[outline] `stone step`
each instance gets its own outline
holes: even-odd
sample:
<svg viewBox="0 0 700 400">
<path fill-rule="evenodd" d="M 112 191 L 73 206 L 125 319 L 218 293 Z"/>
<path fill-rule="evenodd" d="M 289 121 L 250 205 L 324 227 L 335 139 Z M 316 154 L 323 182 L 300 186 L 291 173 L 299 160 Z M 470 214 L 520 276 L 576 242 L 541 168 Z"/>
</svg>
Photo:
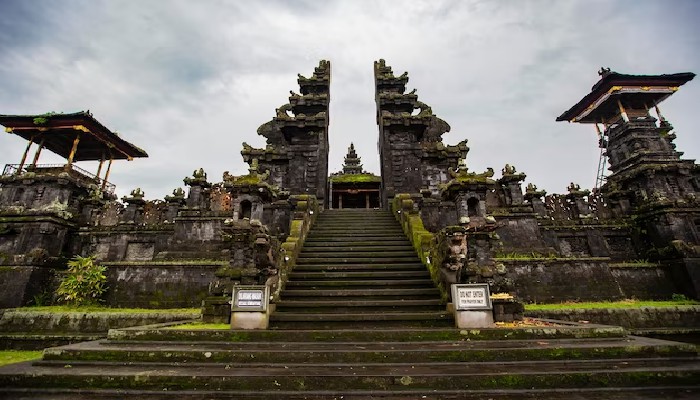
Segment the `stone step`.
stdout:
<svg viewBox="0 0 700 400">
<path fill-rule="evenodd" d="M 411 263 L 407 262 L 397 263 L 391 263 L 383 262 L 382 263 L 370 264 L 364 263 L 360 264 L 358 263 L 336 263 L 314 264 L 297 264 L 294 268 L 295 272 L 327 271 L 332 272 L 371 271 L 426 271 L 426 268 L 423 264 L 415 262 Z"/>
<path fill-rule="evenodd" d="M 405 257 L 412 258 L 414 261 L 418 259 L 416 254 L 412 249 L 407 251 L 406 250 L 368 251 L 359 251 L 355 250 L 349 251 L 346 248 L 341 251 L 333 251 L 317 252 L 304 249 L 300 254 L 298 260 L 322 258 L 330 259 L 331 258 L 388 258 Z"/>
<path fill-rule="evenodd" d="M 390 220 L 384 221 L 372 219 L 367 221 L 345 221 L 341 220 L 335 221 L 331 221 L 317 220 L 312 229 L 324 229 L 350 227 L 355 229 L 359 229 L 365 227 L 369 229 L 380 229 L 384 228 L 397 229 L 402 229 L 401 225 L 396 220 L 388 221 Z"/>
<path fill-rule="evenodd" d="M 339 220 L 335 221 L 321 220 L 317 220 L 314 226 L 314 229 L 319 228 L 328 228 L 335 227 L 339 228 L 346 227 L 359 228 L 363 227 L 376 228 L 401 228 L 401 225 L 394 220 L 389 220 L 385 221 L 372 219 L 371 221 L 353 221 Z"/>
<path fill-rule="evenodd" d="M 288 275 L 288 277 L 291 281 L 296 280 L 336 279 L 356 279 L 361 278 L 384 279 L 415 278 L 430 278 L 430 274 L 427 270 L 423 269 L 424 270 L 412 271 L 355 271 L 333 272 L 329 271 L 315 272 L 299 272 L 296 270 Z"/>
<path fill-rule="evenodd" d="M 361 238 L 358 240 L 380 242 L 385 240 L 394 241 L 401 239 L 407 240 L 406 236 L 402 234 L 396 233 L 361 232 L 349 232 L 345 231 L 328 234 L 329 233 L 315 233 L 312 229 L 307 236 L 307 240 L 325 241 L 330 239 L 334 239 L 334 241 L 341 241 L 350 240 L 354 238 Z"/>
<path fill-rule="evenodd" d="M 394 225 L 399 225 L 399 222 L 393 216 L 381 215 L 380 216 L 374 215 L 367 216 L 321 216 L 316 219 L 316 224 L 326 224 L 339 223 L 341 222 L 351 224 L 358 224 L 363 222 L 379 224 Z"/>
<path fill-rule="evenodd" d="M 354 222 L 354 223 L 342 221 L 332 222 L 329 221 L 325 222 L 318 222 L 313 227 L 313 229 L 334 229 L 351 228 L 355 230 L 365 228 L 369 230 L 379 230 L 386 229 L 401 230 L 402 226 L 395 221 L 391 222 L 365 221 Z"/>
<path fill-rule="evenodd" d="M 389 246 L 379 243 L 374 246 L 337 246 L 323 246 L 305 245 L 300 253 L 319 254 L 346 252 L 398 252 L 400 251 L 405 253 L 416 254 L 414 249 L 410 244 L 389 245 Z"/>
<path fill-rule="evenodd" d="M 289 311 L 303 313 L 328 313 L 329 309 L 333 312 L 342 313 L 346 312 L 350 313 L 367 312 L 395 312 L 398 310 L 414 312 L 415 311 L 440 311 L 445 310 L 445 306 L 439 299 L 397 300 L 351 300 L 343 299 L 341 300 L 320 300 L 316 301 L 300 300 L 285 300 L 277 304 L 276 310 L 281 311 Z"/>
<path fill-rule="evenodd" d="M 124 362 L 186 363 L 229 363 L 233 364 L 316 363 L 328 364 L 375 363 L 410 363 L 447 362 L 538 361 L 564 360 L 573 358 L 591 360 L 624 358 L 629 359 L 666 357 L 693 358 L 696 353 L 691 346 L 680 347 L 639 338 L 628 342 L 618 339 L 579 339 L 561 340 L 555 343 L 532 340 L 498 341 L 467 341 L 455 343 L 450 341 L 421 342 L 419 347 L 410 342 L 352 342 L 340 343 L 318 342 L 297 342 L 275 343 L 268 342 L 218 343 L 149 342 L 141 343 L 124 343 L 101 340 L 48 349 L 44 353 L 44 358 L 34 365 L 51 365 L 58 361 L 111 361 L 117 359 Z"/>
<path fill-rule="evenodd" d="M 700 390 L 695 386 L 650 386 L 648 387 L 625 387 L 546 389 L 439 390 L 433 389 L 409 389 L 398 391 L 356 390 L 349 392 L 345 390 L 334 391 L 322 390 L 287 391 L 283 390 L 270 391 L 250 390 L 185 390 L 177 392 L 177 398 L 185 400 L 267 400 L 271 399 L 290 400 L 323 400 L 332 399 L 355 400 L 380 399 L 387 400 L 426 399 L 461 400 L 469 399 L 490 400 L 527 400 L 538 399 L 561 400 L 630 400 L 662 400 L 666 399 L 683 400 L 696 400 L 700 395 Z M 126 398 L 158 400 L 172 400 L 173 395 L 166 390 L 143 390 L 109 389 L 98 390 L 82 389 L 44 389 L 40 388 L 22 389 L 8 388 L 5 396 L 0 392 L 0 399 L 26 400 L 122 400 Z"/>
<path fill-rule="evenodd" d="M 321 225 L 330 224 L 344 223 L 357 225 L 365 223 L 370 224 L 380 224 L 391 225 L 395 226 L 400 225 L 398 221 L 392 216 L 372 216 L 364 218 L 356 217 L 330 217 L 322 216 L 316 219 L 316 223 Z"/>
<path fill-rule="evenodd" d="M 399 238 L 394 240 L 385 240 L 377 242 L 375 241 L 360 240 L 354 241 L 318 241 L 306 240 L 304 244 L 304 249 L 309 248 L 319 249 L 326 248 L 343 248 L 348 247 L 352 248 L 359 247 L 410 247 L 413 249 L 409 241 L 405 238 Z"/>
<path fill-rule="evenodd" d="M 418 259 L 417 255 L 401 256 L 382 257 L 378 255 L 370 257 L 357 257 L 350 255 L 344 255 L 346 256 L 332 257 L 300 257 L 296 260 L 298 264 L 358 264 L 362 263 L 367 264 L 382 264 L 389 263 L 393 264 L 397 263 L 415 263 Z"/>
<path fill-rule="evenodd" d="M 372 230 L 359 228 L 353 229 L 342 227 L 330 229 L 312 229 L 309 233 L 309 237 L 345 237 L 359 235 L 365 237 L 370 236 L 388 238 L 386 237 L 401 238 L 406 237 L 403 231 L 396 229 L 388 228 Z"/>
<path fill-rule="evenodd" d="M 307 237 L 304 244 L 311 242 L 359 242 L 369 242 L 373 243 L 382 242 L 397 242 L 401 241 L 404 243 L 408 242 L 408 238 L 404 235 L 382 236 L 383 237 L 371 236 L 349 235 L 338 235 L 336 236 L 329 236 Z"/>
<path fill-rule="evenodd" d="M 339 210 L 333 209 L 335 210 L 325 210 L 319 214 L 319 218 L 352 218 L 357 216 L 368 217 L 389 217 L 393 218 L 393 214 L 389 211 L 385 210 L 378 210 L 356 209 L 352 210 L 348 209 L 343 209 Z"/>
<path fill-rule="evenodd" d="M 209 363 L 196 365 L 171 363 L 161 365 L 113 362 L 60 362 L 53 365 L 33 366 L 29 363 L 15 364 L 11 375 L 4 368 L 0 374 L 0 387 L 12 386 L 18 388 L 68 387 L 86 389 L 134 389 L 168 391 L 191 390 L 294 391 L 300 394 L 310 390 L 333 390 L 343 392 L 358 390 L 378 390 L 396 394 L 409 390 L 465 390 L 528 389 L 610 387 L 637 387 L 645 385 L 656 387 L 664 385 L 697 387 L 700 376 L 700 362 L 694 358 L 684 359 L 630 359 L 583 361 L 561 361 L 457 363 L 400 363 L 329 365 L 318 364 L 248 365 L 243 369 L 229 363 Z"/>
<path fill-rule="evenodd" d="M 366 289 L 288 289 L 284 289 L 281 296 L 283 300 L 290 297 L 352 297 L 366 297 L 369 299 L 373 297 L 394 296 L 400 296 L 400 298 L 410 298 L 410 296 L 434 296 L 439 299 L 440 294 L 439 290 L 433 286 L 429 288 L 408 288 L 392 289 L 388 288 L 384 289 L 373 289 L 370 294 Z"/>
<path fill-rule="evenodd" d="M 329 314 L 293 313 L 276 313 L 277 317 L 270 319 L 270 329 L 288 330 L 293 329 L 320 329 L 333 330 L 358 328 L 359 325 L 363 329 L 421 327 L 449 327 L 454 326 L 454 321 L 451 315 L 446 315 L 439 317 L 426 315 L 412 316 L 412 314 L 420 314 L 439 313 L 434 311 L 430 312 L 395 312 L 396 316 L 390 313 Z"/>
<path fill-rule="evenodd" d="M 295 280 L 286 282 L 286 288 L 323 288 L 339 288 L 341 287 L 351 289 L 357 287 L 362 287 L 368 289 L 378 287 L 406 288 L 413 287 L 433 287 L 433 283 L 431 279 L 387 279 L 375 280 L 371 279 L 359 280 L 334 280 Z"/>
<path fill-rule="evenodd" d="M 185 330 L 152 327 L 117 329 L 110 330 L 107 337 L 112 342 L 133 343 L 150 342 L 154 343 L 175 341 L 187 343 L 202 342 L 274 342 L 278 343 L 293 342 L 332 342 L 336 343 L 349 342 L 412 342 L 417 346 L 426 341 L 451 341 L 455 342 L 493 340 L 501 341 L 522 340 L 532 340 L 543 341 L 565 339 L 582 339 L 587 338 L 604 339 L 613 338 L 628 340 L 626 331 L 620 327 L 593 325 L 569 324 L 554 329 L 548 326 L 523 329 L 495 328 L 472 330 L 457 329 L 452 327 L 440 328 L 360 329 L 352 328 L 332 331 L 312 329 L 294 330 L 233 330 L 229 329 Z M 308 301 L 330 301 L 326 297 Z M 357 300 L 368 301 L 364 298 Z"/>
</svg>

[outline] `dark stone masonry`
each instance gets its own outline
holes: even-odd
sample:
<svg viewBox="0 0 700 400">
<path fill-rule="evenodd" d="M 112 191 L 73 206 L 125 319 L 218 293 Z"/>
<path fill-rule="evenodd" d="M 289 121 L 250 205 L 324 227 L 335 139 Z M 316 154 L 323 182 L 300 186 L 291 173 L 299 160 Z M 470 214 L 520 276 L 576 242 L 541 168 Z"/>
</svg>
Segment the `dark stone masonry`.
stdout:
<svg viewBox="0 0 700 400">
<path fill-rule="evenodd" d="M 298 76 L 299 89 L 257 131 L 268 142 L 261 150 L 244 143 L 241 154 L 250 167 L 247 175 L 212 178 L 200 167 L 183 180 L 188 190 L 177 189 L 163 199 L 148 199 L 138 187 L 119 201 L 108 179 L 113 161 L 147 156 L 146 152 L 118 137 L 88 113 L 0 116 L 6 131 L 27 140 L 28 146 L 19 164 L 7 164 L 0 178 L 0 308 L 27 305 L 52 294 L 67 260 L 76 255 L 93 255 L 108 268 L 109 290 L 106 299 L 108 305 L 158 308 L 204 306 L 204 315 L 225 315 L 233 284 L 269 285 L 274 303 L 285 284 L 311 226 L 324 210 L 342 208 L 382 208 L 393 212 L 444 295 L 450 283 L 488 282 L 492 292 L 506 292 L 524 301 L 603 300 L 626 298 L 661 299 L 680 293 L 697 299 L 700 295 L 700 166 L 675 149 L 673 127 L 661 114 L 657 105 L 694 77 L 692 73 L 664 75 L 626 75 L 602 69 L 593 90 L 556 120 L 592 124 L 597 130 L 611 173 L 599 187 L 588 190 L 572 182 L 567 193 L 549 195 L 532 184 L 523 187 L 526 174 L 512 165 L 475 172 L 466 168 L 467 140 L 451 146 L 442 142 L 451 127 L 412 91 L 407 92 L 408 74 L 396 75 L 383 59 L 374 63 L 380 177 L 364 171 L 352 144 L 342 171 L 329 176 L 328 165 L 331 62 L 321 61 L 310 77 Z M 38 164 L 42 149 L 64 156 L 65 165 Z M 96 174 L 80 169 L 76 161 L 100 161 Z M 502 311 L 508 320 L 522 310 Z"/>
</svg>

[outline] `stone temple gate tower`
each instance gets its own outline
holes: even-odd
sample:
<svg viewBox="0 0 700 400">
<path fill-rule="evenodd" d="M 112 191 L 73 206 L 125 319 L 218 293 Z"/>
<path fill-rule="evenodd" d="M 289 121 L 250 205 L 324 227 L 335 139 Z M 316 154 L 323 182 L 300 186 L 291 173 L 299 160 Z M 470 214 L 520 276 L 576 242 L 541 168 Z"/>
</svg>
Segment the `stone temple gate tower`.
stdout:
<svg viewBox="0 0 700 400">
<path fill-rule="evenodd" d="M 392 69 L 383 59 L 374 63 L 375 96 L 379 133 L 378 146 L 380 154 L 380 163 L 382 184 L 381 191 L 382 206 L 386 208 L 395 195 L 401 193 L 417 193 L 425 189 L 435 195 L 439 195 L 439 185 L 449 181 L 447 170 L 457 168 L 460 160 L 466 157 L 468 150 L 465 140 L 454 146 L 447 146 L 442 143 L 442 135 L 450 130 L 449 124 L 433 114 L 431 107 L 419 101 L 414 91 L 404 94 L 409 77 L 407 72 L 399 76 L 394 76 Z"/>
<path fill-rule="evenodd" d="M 316 196 L 320 204 L 325 205 L 327 200 L 328 154 L 329 150 L 328 137 L 331 65 L 329 61 L 322 60 L 309 78 L 298 74 L 299 93 L 290 91 L 289 102 L 277 108 L 275 117 L 258 128 L 258 134 L 266 138 L 267 142 L 265 149 L 255 149 L 244 142 L 241 153 L 245 161 L 251 165 L 257 160 L 260 171 L 269 171 L 272 184 L 289 191 L 292 195 L 305 194 Z"/>
</svg>

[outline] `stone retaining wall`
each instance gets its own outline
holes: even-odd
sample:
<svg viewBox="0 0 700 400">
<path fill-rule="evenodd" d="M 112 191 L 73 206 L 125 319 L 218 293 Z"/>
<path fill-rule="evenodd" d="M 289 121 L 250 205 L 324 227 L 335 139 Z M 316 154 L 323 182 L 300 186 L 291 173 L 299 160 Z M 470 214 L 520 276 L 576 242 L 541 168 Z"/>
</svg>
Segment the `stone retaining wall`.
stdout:
<svg viewBox="0 0 700 400">
<path fill-rule="evenodd" d="M 200 307 L 202 301 L 208 294 L 210 283 L 216 279 L 214 273 L 229 262 L 208 261 L 174 261 L 167 262 L 103 263 L 107 267 L 108 287 L 106 302 L 110 307 L 166 308 Z"/>
<path fill-rule="evenodd" d="M 632 329 L 669 327 L 700 328 L 700 306 L 676 306 L 674 307 L 649 307 L 614 309 L 577 309 L 534 311 L 526 311 L 526 315 L 532 317 L 561 320 L 574 322 L 585 321 L 596 324 L 620 326 Z"/>
<path fill-rule="evenodd" d="M 507 267 L 507 275 L 514 283 L 516 295 L 525 302 L 548 303 L 568 301 L 606 301 L 633 298 L 652 300 L 670 299 L 674 293 L 681 293 L 667 277 L 667 272 L 664 267 L 655 265 L 613 264 L 606 258 L 572 258 L 570 259 L 542 259 L 522 260 L 496 259 L 497 262 L 501 262 Z"/>
<path fill-rule="evenodd" d="M 36 333 L 65 334 L 79 334 L 106 333 L 109 329 L 113 329 L 200 318 L 200 312 L 185 312 L 171 313 L 158 312 L 138 313 L 114 312 L 52 312 L 17 310 L 0 310 L 0 333 L 23 333 L 27 334 Z"/>
</svg>

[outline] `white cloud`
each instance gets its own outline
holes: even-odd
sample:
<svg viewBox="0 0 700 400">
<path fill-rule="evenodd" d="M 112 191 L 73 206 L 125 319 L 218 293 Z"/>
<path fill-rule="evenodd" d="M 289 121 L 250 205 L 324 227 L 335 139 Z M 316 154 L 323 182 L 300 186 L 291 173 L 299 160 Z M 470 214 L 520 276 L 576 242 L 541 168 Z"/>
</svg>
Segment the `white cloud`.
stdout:
<svg viewBox="0 0 700 400">
<path fill-rule="evenodd" d="M 196 168 L 203 167 L 211 180 L 219 180 L 224 170 L 242 174 L 246 168 L 239 154 L 243 140 L 258 147 L 265 141 L 255 134 L 257 127 L 272 118 L 275 108 L 286 102 L 289 90 L 297 90 L 296 73 L 310 74 L 320 58 L 332 60 L 330 172 L 339 170 L 349 142 L 354 141 L 366 169 L 378 172 L 372 61 L 384 57 L 396 73 L 409 72 L 409 88 L 417 88 L 421 100 L 452 125 L 452 132 L 444 136 L 448 144 L 469 138 L 469 165 L 474 169 L 499 168 L 509 162 L 528 174 L 528 180 L 549 191 L 560 193 L 571 180 L 586 186 L 593 185 L 598 153 L 594 129 L 553 121 L 585 94 L 597 79 L 595 73 L 602 64 L 625 73 L 668 73 L 700 70 L 700 36 L 694 22 L 699 9 L 693 2 L 607 1 L 382 1 L 276 2 L 180 1 L 156 2 L 102 1 L 29 2 L 3 1 L 0 40 L 4 61 L 0 66 L 0 114 L 90 109 L 101 122 L 148 151 L 150 159 L 115 164 L 112 176 L 121 196 L 139 185 L 150 198 L 166 195 Z M 699 157 L 700 147 L 693 107 L 700 99 L 700 85 L 692 81 L 664 105 L 663 110 L 679 131 L 678 148 L 690 158 Z M 25 144 L 17 136 L 0 136 L 0 162 L 17 163 Z"/>
</svg>

